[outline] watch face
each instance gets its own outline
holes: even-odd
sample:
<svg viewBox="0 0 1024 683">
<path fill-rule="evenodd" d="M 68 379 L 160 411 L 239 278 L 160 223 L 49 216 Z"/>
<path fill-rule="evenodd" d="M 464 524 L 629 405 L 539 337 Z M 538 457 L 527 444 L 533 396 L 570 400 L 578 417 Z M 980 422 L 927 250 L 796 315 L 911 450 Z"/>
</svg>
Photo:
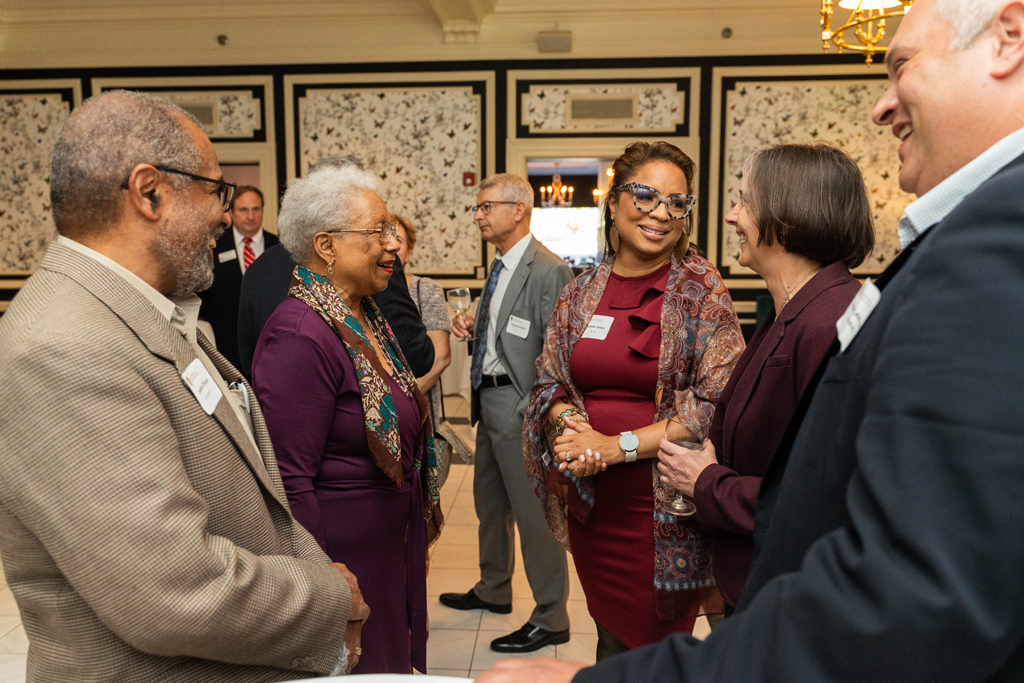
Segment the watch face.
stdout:
<svg viewBox="0 0 1024 683">
<path fill-rule="evenodd" d="M 639 438 L 634 434 L 628 433 L 626 434 L 620 435 L 619 442 L 620 447 L 627 452 L 636 451 L 639 445 Z"/>
</svg>

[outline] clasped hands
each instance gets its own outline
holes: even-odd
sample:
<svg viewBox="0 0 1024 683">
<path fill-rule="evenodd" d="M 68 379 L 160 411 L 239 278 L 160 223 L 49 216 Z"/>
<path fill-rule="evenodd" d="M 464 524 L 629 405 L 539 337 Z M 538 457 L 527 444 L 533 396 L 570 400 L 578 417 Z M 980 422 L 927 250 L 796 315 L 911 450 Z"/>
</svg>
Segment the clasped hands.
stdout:
<svg viewBox="0 0 1024 683">
<path fill-rule="evenodd" d="M 718 462 L 715 449 L 710 440 L 706 438 L 703 443 L 704 449 L 699 452 L 690 450 L 674 444 L 668 440 L 662 439 L 659 444 L 659 450 L 657 456 L 659 460 L 658 466 L 661 482 L 681 493 L 692 498 L 694 494 L 695 484 L 702 471 L 708 466 Z"/>
<path fill-rule="evenodd" d="M 349 584 L 351 596 L 351 607 L 344 637 L 346 648 L 348 652 L 348 662 L 345 673 L 349 674 L 358 662 L 361 651 L 360 645 L 361 639 L 361 624 L 370 616 L 370 608 L 366 603 L 359 588 L 357 578 L 341 563 L 332 563 L 330 566 L 341 574 Z"/>
<path fill-rule="evenodd" d="M 579 478 L 605 471 L 609 465 L 617 462 L 616 458 L 621 458 L 621 452 L 618 446 L 618 436 L 609 437 L 593 429 L 588 422 L 579 421 L 566 417 L 564 421 L 565 427 L 561 436 L 555 438 L 554 459 L 560 471 L 570 470 L 574 476 Z"/>
</svg>

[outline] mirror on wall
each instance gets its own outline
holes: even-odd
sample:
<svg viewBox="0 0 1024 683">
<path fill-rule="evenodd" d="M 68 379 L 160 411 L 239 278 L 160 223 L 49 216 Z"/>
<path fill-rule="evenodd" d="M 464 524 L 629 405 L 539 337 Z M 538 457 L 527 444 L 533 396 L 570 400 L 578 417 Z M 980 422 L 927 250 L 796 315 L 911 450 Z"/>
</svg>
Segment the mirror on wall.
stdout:
<svg viewBox="0 0 1024 683">
<path fill-rule="evenodd" d="M 600 259 L 604 249 L 604 242 L 601 227 L 603 200 L 608 191 L 612 159 L 590 158 L 527 158 L 527 177 L 534 190 L 534 206 L 531 223 L 532 232 L 543 244 L 573 267 L 579 269 L 593 267 Z"/>
</svg>

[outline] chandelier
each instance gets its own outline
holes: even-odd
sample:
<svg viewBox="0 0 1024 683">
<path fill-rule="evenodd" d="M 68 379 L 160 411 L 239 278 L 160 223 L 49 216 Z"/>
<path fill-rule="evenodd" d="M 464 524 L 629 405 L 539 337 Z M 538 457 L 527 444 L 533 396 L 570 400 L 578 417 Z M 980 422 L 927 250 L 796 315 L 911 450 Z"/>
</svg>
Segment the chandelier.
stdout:
<svg viewBox="0 0 1024 683">
<path fill-rule="evenodd" d="M 826 53 L 830 48 L 830 43 L 836 46 L 840 55 L 844 49 L 864 53 L 866 57 L 866 64 L 872 64 L 874 54 L 885 52 L 886 47 L 878 45 L 886 35 L 886 19 L 903 16 L 915 0 L 841 0 L 838 4 L 841 9 L 853 10 L 848 20 L 836 29 L 832 28 L 833 12 L 833 0 L 822 0 L 821 9 L 821 18 L 823 49 Z M 853 42 L 847 42 L 845 34 L 852 30 L 860 44 Z"/>
<path fill-rule="evenodd" d="M 541 198 L 541 206 L 546 208 L 555 207 L 560 207 L 567 208 L 572 207 L 572 203 L 574 187 L 562 185 L 560 174 L 555 173 L 552 178 L 552 185 L 540 188 Z"/>
</svg>

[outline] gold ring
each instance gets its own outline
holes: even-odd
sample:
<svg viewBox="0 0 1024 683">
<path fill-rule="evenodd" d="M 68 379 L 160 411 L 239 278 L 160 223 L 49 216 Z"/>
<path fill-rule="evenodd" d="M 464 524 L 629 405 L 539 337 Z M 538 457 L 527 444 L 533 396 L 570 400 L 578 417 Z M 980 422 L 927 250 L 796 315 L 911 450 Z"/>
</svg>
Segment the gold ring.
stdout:
<svg viewBox="0 0 1024 683">
<path fill-rule="evenodd" d="M 570 462 L 573 460 L 571 452 L 567 452 L 565 456 L 565 462 Z"/>
<path fill-rule="evenodd" d="M 358 646 L 354 648 L 355 655 L 357 656 L 361 656 L 362 652 L 362 648 Z"/>
</svg>

